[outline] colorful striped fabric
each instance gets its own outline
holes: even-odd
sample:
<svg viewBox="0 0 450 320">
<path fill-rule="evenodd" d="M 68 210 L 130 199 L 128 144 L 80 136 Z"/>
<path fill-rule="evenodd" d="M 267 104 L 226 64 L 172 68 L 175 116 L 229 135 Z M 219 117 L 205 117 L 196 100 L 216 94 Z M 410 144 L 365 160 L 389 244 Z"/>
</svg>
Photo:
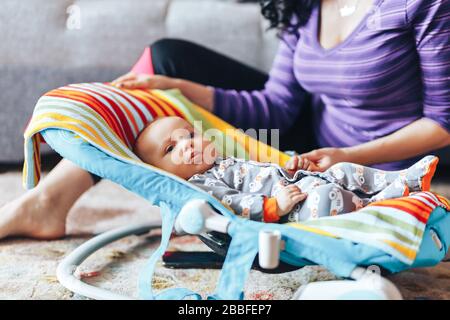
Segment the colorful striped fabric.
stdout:
<svg viewBox="0 0 450 320">
<path fill-rule="evenodd" d="M 48 92 L 38 100 L 32 117 L 24 133 L 25 143 L 24 147 L 25 157 L 23 176 L 23 183 L 25 188 L 32 188 L 37 185 L 40 178 L 40 156 L 39 147 L 43 139 L 39 132 L 48 128 L 61 128 L 74 132 L 90 143 L 110 154 L 137 162 L 141 162 L 132 151 L 132 146 L 138 134 L 148 122 L 158 117 L 169 116 L 179 116 L 194 124 L 199 130 L 218 129 L 214 131 L 216 135 L 214 141 L 221 155 L 237 157 L 262 161 L 275 161 L 281 164 L 288 160 L 289 156 L 244 134 L 212 114 L 199 107 L 194 105 L 184 98 L 178 90 L 163 91 L 159 90 L 131 90 L 119 89 L 107 83 L 84 83 L 65 86 Z"/>
<path fill-rule="evenodd" d="M 436 207 L 440 206 L 450 211 L 450 205 L 447 199 L 431 192 L 416 192 L 407 197 L 375 202 L 355 212 L 337 216 L 311 220 L 300 223 L 290 223 L 291 226 L 304 230 L 310 231 L 331 237 L 344 238 L 358 243 L 362 243 L 373 246 L 390 254 L 407 264 L 411 265 L 414 261 L 419 249 L 427 222 L 431 213 Z"/>
</svg>

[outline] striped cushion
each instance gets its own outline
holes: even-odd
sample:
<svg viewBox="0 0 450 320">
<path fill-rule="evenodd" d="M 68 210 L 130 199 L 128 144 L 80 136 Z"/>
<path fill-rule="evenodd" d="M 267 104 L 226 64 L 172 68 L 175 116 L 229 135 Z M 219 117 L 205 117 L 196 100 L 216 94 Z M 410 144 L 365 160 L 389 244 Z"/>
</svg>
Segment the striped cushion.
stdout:
<svg viewBox="0 0 450 320">
<path fill-rule="evenodd" d="M 83 84 L 75 84 L 56 89 L 47 93 L 41 98 L 40 102 L 44 103 L 49 102 L 53 102 L 62 108 L 65 105 L 70 108 L 75 104 L 89 112 L 92 117 L 103 123 L 111 129 L 124 144 L 131 148 L 138 134 L 148 122 L 158 117 L 167 116 L 177 116 L 185 118 L 183 114 L 169 101 L 155 91 L 147 90 L 134 90 L 118 89 L 112 85 L 97 83 L 85 83 Z M 46 99 L 50 97 L 55 99 Z"/>
</svg>

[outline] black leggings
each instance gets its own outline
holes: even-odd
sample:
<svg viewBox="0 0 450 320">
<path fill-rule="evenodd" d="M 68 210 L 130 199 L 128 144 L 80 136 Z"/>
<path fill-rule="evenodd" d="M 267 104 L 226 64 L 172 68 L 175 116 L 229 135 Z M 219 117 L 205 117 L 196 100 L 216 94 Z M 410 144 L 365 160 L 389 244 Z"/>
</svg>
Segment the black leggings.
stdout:
<svg viewBox="0 0 450 320">
<path fill-rule="evenodd" d="M 226 89 L 245 90 L 262 90 L 269 76 L 265 73 L 215 51 L 189 41 L 177 39 L 161 39 L 150 45 L 151 57 L 154 72 L 165 76 L 184 79 L 205 85 Z M 314 138 L 310 120 L 311 116 L 310 108 L 302 108 L 301 118 L 294 127 L 280 138 L 280 150 L 294 150 L 300 153 L 309 151 L 318 147 Z M 95 184 L 102 178 L 92 174 Z"/>
</svg>

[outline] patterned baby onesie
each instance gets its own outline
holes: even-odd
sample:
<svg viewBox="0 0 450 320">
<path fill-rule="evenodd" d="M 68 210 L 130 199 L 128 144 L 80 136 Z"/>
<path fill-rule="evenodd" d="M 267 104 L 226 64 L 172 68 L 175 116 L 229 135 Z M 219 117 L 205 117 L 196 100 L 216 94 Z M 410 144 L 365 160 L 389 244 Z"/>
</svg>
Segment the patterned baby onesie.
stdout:
<svg viewBox="0 0 450 320">
<path fill-rule="evenodd" d="M 436 156 L 427 156 L 408 169 L 397 171 L 385 171 L 347 162 L 337 163 L 324 172 L 314 172 L 299 170 L 291 177 L 285 170 L 275 164 L 244 160 L 235 158 L 217 159 L 214 166 L 202 174 L 196 174 L 188 180 L 217 198 L 225 205 L 229 207 L 237 214 L 250 219 L 260 221 L 264 220 L 263 206 L 265 199 L 275 197 L 282 188 L 290 184 L 296 184 L 302 191 L 307 193 L 307 198 L 296 205 L 290 213 L 282 218 L 280 222 L 302 221 L 308 219 L 351 212 L 359 209 L 371 202 L 391 198 L 396 198 L 406 195 L 411 191 L 419 191 L 428 188 L 438 161 Z"/>
</svg>

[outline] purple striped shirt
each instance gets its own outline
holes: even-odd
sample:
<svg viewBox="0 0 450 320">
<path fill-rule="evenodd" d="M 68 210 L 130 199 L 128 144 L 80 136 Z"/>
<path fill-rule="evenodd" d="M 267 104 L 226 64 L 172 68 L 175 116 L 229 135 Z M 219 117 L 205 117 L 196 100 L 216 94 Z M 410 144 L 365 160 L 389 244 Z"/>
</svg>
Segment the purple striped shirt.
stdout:
<svg viewBox="0 0 450 320">
<path fill-rule="evenodd" d="M 320 147 L 343 147 L 361 144 L 390 134 L 418 119 L 425 117 L 433 120 L 450 132 L 450 0 L 375 0 L 372 9 L 349 36 L 340 44 L 330 49 L 323 49 L 318 40 L 318 30 L 320 14 L 320 0 L 316 5 L 307 24 L 299 29 L 298 34 L 284 34 L 264 89 L 259 91 L 239 91 L 214 88 L 214 113 L 238 127 L 253 128 L 279 128 L 282 133 L 292 126 L 304 102 L 305 91 L 312 95 L 315 133 Z M 374 167 L 392 170 L 405 168 L 421 156 L 412 159 L 376 165 Z"/>
</svg>

